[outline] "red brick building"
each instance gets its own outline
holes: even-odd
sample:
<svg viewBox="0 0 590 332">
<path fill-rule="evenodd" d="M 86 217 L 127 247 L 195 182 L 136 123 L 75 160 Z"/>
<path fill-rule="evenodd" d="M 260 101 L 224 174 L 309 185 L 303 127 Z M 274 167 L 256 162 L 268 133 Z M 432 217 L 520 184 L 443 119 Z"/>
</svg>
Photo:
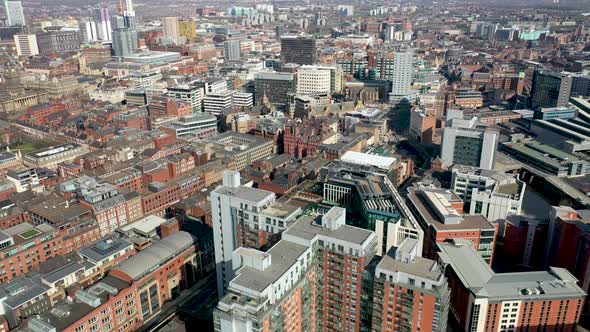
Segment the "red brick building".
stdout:
<svg viewBox="0 0 590 332">
<path fill-rule="evenodd" d="M 565 269 L 552 267 L 547 271 L 502 273 L 495 273 L 467 241 L 458 241 L 454 243 L 438 244 L 440 261 L 446 265 L 446 274 L 451 290 L 451 301 L 452 311 L 463 330 L 468 331 L 574 331 L 579 320 L 586 294 L 577 284 L 577 279 Z"/>
<path fill-rule="evenodd" d="M 498 225 L 490 222 L 484 217 L 480 215 L 463 215 L 463 201 L 451 191 L 446 189 L 414 188 L 408 188 L 408 197 L 410 202 L 409 206 L 424 230 L 424 256 L 432 259 L 436 259 L 436 244 L 445 242 L 454 239 L 462 239 L 471 241 L 481 256 L 491 265 L 493 261 Z"/>
<path fill-rule="evenodd" d="M 320 146 L 326 138 L 333 136 L 335 133 L 325 120 L 317 119 L 307 119 L 300 123 L 298 122 L 292 122 L 286 126 L 284 135 L 283 136 L 283 149 L 284 153 L 298 159 L 318 154 L 320 151 Z"/>
</svg>

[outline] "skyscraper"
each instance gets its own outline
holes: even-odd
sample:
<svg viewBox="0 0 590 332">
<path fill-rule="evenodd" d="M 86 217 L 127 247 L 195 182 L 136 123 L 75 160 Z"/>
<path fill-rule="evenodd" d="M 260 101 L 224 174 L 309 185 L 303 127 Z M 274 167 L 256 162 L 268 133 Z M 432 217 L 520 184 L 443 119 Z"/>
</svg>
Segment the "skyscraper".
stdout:
<svg viewBox="0 0 590 332">
<path fill-rule="evenodd" d="M 88 17 L 84 17 L 80 19 L 79 26 L 80 37 L 82 43 L 90 43 L 94 42 L 98 40 L 98 32 L 97 27 L 95 22 L 92 18 Z"/>
<path fill-rule="evenodd" d="M 446 331 L 448 313 L 450 305 L 450 291 L 442 268 L 436 261 L 420 257 L 416 253 L 416 249 L 419 240 L 407 238 L 393 253 L 393 250 L 382 258 L 376 267 L 375 274 L 373 298 L 372 325 L 373 331 L 433 331 L 442 332 Z"/>
<path fill-rule="evenodd" d="M 235 171 L 226 171 L 223 176 L 223 184 L 211 192 L 211 202 L 218 291 L 220 297 L 226 293 L 229 283 L 234 276 L 233 252 L 240 247 L 262 249 L 272 245 L 278 241 L 279 235 L 300 213 L 300 209 L 286 204 L 275 203 L 276 197 L 274 193 L 267 191 L 241 185 L 240 173 Z"/>
<path fill-rule="evenodd" d="M 284 64 L 289 63 L 294 63 L 302 65 L 311 65 L 317 63 L 316 45 L 316 41 L 313 36 L 301 35 L 296 36 L 290 35 L 290 36 L 281 36 L 281 59 Z"/>
<path fill-rule="evenodd" d="M 403 100 L 412 101 L 415 99 L 412 95 L 411 90 L 413 67 L 413 52 L 409 50 L 405 51 L 401 51 L 394 54 L 393 62 L 392 85 L 392 89 L 389 95 L 390 102 L 394 103 L 398 103 Z"/>
<path fill-rule="evenodd" d="M 542 70 L 535 70 L 531 90 L 531 107 L 533 108 L 566 106 L 570 97 L 571 89 L 571 78 L 559 73 Z"/>
<path fill-rule="evenodd" d="M 39 50 L 38 48 L 36 36 L 33 34 L 18 34 L 14 36 L 18 56 L 33 56 L 39 54 Z"/>
<path fill-rule="evenodd" d="M 113 42 L 113 55 L 116 57 L 124 57 L 133 54 L 138 47 L 138 41 L 137 32 L 134 27 L 130 27 L 130 24 L 133 24 L 133 17 L 114 16 L 112 20 L 113 34 L 112 32 Z"/>
<path fill-rule="evenodd" d="M 23 26 L 26 25 L 23 9 L 21 1 L 12 1 L 4 0 L 5 11 L 7 18 L 9 26 L 14 26 L 19 25 Z"/>
<path fill-rule="evenodd" d="M 179 33 L 179 24 L 178 17 L 163 17 L 162 20 L 163 34 L 164 38 L 168 39 L 168 41 L 172 41 L 172 43 L 177 44 L 178 44 L 180 34 Z"/>
<path fill-rule="evenodd" d="M 197 27 L 197 25 L 196 21 L 192 20 L 182 20 L 184 21 L 179 21 L 179 34 L 184 37 L 189 41 L 195 41 L 197 37 L 196 31 Z"/>
<path fill-rule="evenodd" d="M 236 61 L 240 60 L 241 54 L 240 44 L 240 40 L 228 40 L 224 42 L 224 57 L 225 61 Z"/>
<path fill-rule="evenodd" d="M 449 110 L 447 117 L 448 126 L 444 128 L 441 152 L 441 157 L 447 166 L 454 165 L 460 165 L 473 166 L 485 169 L 493 169 L 499 134 L 497 131 L 489 130 L 486 126 L 479 123 L 476 117 L 469 120 L 462 120 L 462 111 L 458 110 Z M 455 113 L 458 114 L 456 118 L 450 119 Z"/>
<path fill-rule="evenodd" d="M 105 7 L 100 9 L 96 12 L 95 19 L 96 27 L 97 29 L 98 39 L 104 41 L 112 41 L 112 34 L 111 17 L 109 9 Z"/>
<path fill-rule="evenodd" d="M 375 254 L 377 239 L 372 231 L 346 225 L 346 208 L 333 207 L 323 215 L 305 215 L 297 219 L 282 234 L 282 239 L 266 252 L 253 249 L 240 248 L 232 252 L 236 277 L 229 283 L 228 294 L 221 298 L 214 314 L 215 330 L 223 332 L 284 330 L 289 331 L 359 331 L 361 327 L 361 307 L 367 300 L 362 295 L 364 270 Z"/>
</svg>

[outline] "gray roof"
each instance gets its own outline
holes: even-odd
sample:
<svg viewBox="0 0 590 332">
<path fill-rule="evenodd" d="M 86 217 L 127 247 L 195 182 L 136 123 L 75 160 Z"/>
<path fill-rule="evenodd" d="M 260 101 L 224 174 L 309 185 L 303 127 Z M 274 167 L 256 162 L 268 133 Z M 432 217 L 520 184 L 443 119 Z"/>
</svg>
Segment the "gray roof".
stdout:
<svg viewBox="0 0 590 332">
<path fill-rule="evenodd" d="M 274 196 L 275 194 L 269 191 L 264 190 L 245 186 L 240 186 L 235 188 L 226 186 L 220 186 L 213 191 L 219 194 L 231 196 L 243 200 L 251 202 L 256 203 L 263 201 L 269 198 L 269 196 Z"/>
<path fill-rule="evenodd" d="M 283 233 L 289 235 L 307 240 L 311 240 L 318 235 L 322 235 L 330 238 L 344 241 L 360 245 L 362 245 L 373 233 L 372 231 L 347 225 L 343 225 L 335 229 L 324 228 L 321 224 L 321 216 L 303 216 L 295 222 Z"/>
<path fill-rule="evenodd" d="M 125 239 L 121 238 L 115 238 L 102 240 L 96 242 L 91 245 L 81 249 L 77 252 L 83 257 L 91 261 L 96 262 L 100 261 L 127 247 L 132 246 L 132 243 Z"/>
<path fill-rule="evenodd" d="M 393 273 L 400 272 L 434 281 L 439 281 L 443 275 L 442 271 L 437 266 L 436 262 L 432 260 L 421 257 L 416 257 L 410 262 L 398 260 L 388 255 L 387 255 L 382 258 L 377 267 L 379 269 L 388 271 Z"/>
<path fill-rule="evenodd" d="M 124 261 L 117 266 L 113 268 L 124 273 L 134 280 L 139 280 L 149 273 L 155 267 L 160 266 L 174 258 L 190 247 L 194 246 L 195 238 L 187 232 L 182 231 L 172 234 Z"/>
<path fill-rule="evenodd" d="M 0 286 L 0 293 L 2 293 L 2 297 L 7 296 L 4 304 L 14 309 L 19 307 L 29 301 L 46 293 L 50 288 L 41 283 L 38 275 L 33 277 L 24 277 L 16 279 L 7 284 Z"/>
<path fill-rule="evenodd" d="M 260 292 L 264 290 L 278 279 L 290 268 L 296 263 L 298 258 L 303 254 L 308 247 L 296 244 L 282 239 L 267 252 L 271 255 L 272 262 L 269 267 L 262 271 L 257 269 L 245 266 L 238 270 L 237 275 L 231 282 L 231 285 L 236 285 Z"/>
<path fill-rule="evenodd" d="M 577 284 L 577 279 L 565 269 L 552 267 L 547 271 L 503 273 L 495 273 L 471 245 L 466 244 L 442 243 L 438 245 L 440 251 L 439 256 L 443 262 L 449 265 L 465 287 L 477 297 L 500 301 L 516 299 L 537 299 L 574 298 L 585 297 L 585 293 Z"/>
<path fill-rule="evenodd" d="M 42 280 L 52 284 L 66 277 L 71 274 L 75 273 L 79 271 L 84 271 L 84 266 L 78 263 L 74 262 L 63 266 L 42 276 Z"/>
</svg>

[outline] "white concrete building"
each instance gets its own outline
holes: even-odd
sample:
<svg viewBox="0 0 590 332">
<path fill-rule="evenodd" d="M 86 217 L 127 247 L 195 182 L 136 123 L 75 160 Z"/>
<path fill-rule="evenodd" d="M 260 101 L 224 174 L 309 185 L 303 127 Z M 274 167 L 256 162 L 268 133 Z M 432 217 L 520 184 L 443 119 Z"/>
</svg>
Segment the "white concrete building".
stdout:
<svg viewBox="0 0 590 332">
<path fill-rule="evenodd" d="M 219 115 L 223 109 L 230 108 L 232 107 L 232 97 L 233 93 L 228 91 L 227 92 L 215 93 L 209 93 L 203 97 L 203 111 L 215 115 Z"/>
<path fill-rule="evenodd" d="M 505 173 L 471 167 L 462 166 L 453 168 L 452 173 L 451 188 L 469 207 L 469 214 L 473 215 L 480 214 L 484 216 L 490 221 L 495 221 L 499 219 L 504 219 L 508 216 L 514 214 L 520 214 L 524 195 L 526 187 L 525 183 L 510 175 Z"/>
<path fill-rule="evenodd" d="M 39 51 L 36 36 L 33 34 L 18 34 L 13 36 L 15 41 L 18 56 L 31 56 L 38 55 Z"/>
<path fill-rule="evenodd" d="M 242 185 L 239 172 L 233 171 L 226 171 L 223 175 L 223 184 L 211 192 L 211 201 L 215 255 L 218 290 L 219 298 L 224 295 L 230 282 L 234 277 L 234 266 L 240 266 L 231 262 L 234 258 L 234 251 L 241 246 L 240 236 L 247 230 L 257 230 L 269 234 L 279 234 L 302 212 L 299 208 L 277 203 L 275 193 Z"/>
<path fill-rule="evenodd" d="M 478 122 L 476 117 L 467 120 L 463 120 L 462 111 L 455 110 L 451 110 L 447 114 L 447 125 L 444 130 L 443 135 L 441 151 L 441 157 L 447 167 L 453 165 L 460 165 L 473 166 L 485 169 L 492 169 L 494 165 L 498 141 L 499 133 L 489 129 L 484 125 Z"/>
<path fill-rule="evenodd" d="M 332 76 L 335 69 L 331 67 L 317 66 L 302 66 L 297 69 L 297 79 L 296 92 L 299 94 L 308 94 L 324 92 L 332 92 Z"/>
</svg>

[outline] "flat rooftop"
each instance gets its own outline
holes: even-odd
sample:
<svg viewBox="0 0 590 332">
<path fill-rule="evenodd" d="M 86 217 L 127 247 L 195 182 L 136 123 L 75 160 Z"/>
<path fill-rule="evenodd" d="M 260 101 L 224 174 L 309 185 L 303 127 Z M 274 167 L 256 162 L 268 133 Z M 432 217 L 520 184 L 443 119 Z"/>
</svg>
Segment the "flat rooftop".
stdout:
<svg viewBox="0 0 590 332">
<path fill-rule="evenodd" d="M 268 215 L 281 218 L 285 218 L 292 215 L 298 211 L 300 210 L 300 208 L 294 205 L 292 205 L 287 203 L 283 203 L 275 202 L 267 208 L 261 211 L 262 214 Z"/>
<path fill-rule="evenodd" d="M 495 229 L 491 222 L 481 215 L 464 215 L 461 222 L 454 224 L 445 224 L 440 220 L 436 213 L 425 200 L 426 199 L 417 193 L 420 191 L 413 190 L 408 191 L 408 198 L 424 220 L 427 223 L 438 230 L 450 231 L 455 230 L 491 230 Z"/>
<path fill-rule="evenodd" d="M 289 228 L 282 233 L 307 240 L 312 240 L 319 235 L 359 245 L 361 245 L 375 233 L 371 231 L 360 228 L 347 225 L 343 225 L 336 229 L 330 229 L 322 226 L 321 223 L 322 216 L 311 216 L 305 215 L 300 218 Z"/>
<path fill-rule="evenodd" d="M 275 282 L 295 264 L 300 257 L 304 254 L 308 247 L 290 242 L 291 241 L 281 240 L 267 251 L 271 256 L 272 263 L 264 270 L 260 270 L 246 266 L 239 269 L 235 278 L 230 282 L 230 286 L 235 285 L 247 288 L 259 292 L 261 292 Z"/>
<path fill-rule="evenodd" d="M 442 261 L 450 266 L 461 281 L 470 291 L 478 297 L 484 297 L 494 301 L 528 299 L 536 299 L 540 300 L 549 299 L 578 298 L 585 297 L 585 293 L 577 284 L 577 279 L 565 269 L 551 267 L 549 271 L 522 272 L 508 273 L 495 273 L 471 245 L 465 244 L 442 243 L 438 245 L 440 251 L 439 256 Z"/>
<path fill-rule="evenodd" d="M 275 194 L 269 191 L 264 190 L 245 186 L 240 186 L 235 188 L 231 187 L 224 186 L 220 186 L 213 191 L 219 194 L 231 196 L 243 200 L 256 203 L 266 200 L 275 195 Z"/>
<path fill-rule="evenodd" d="M 374 166 L 381 169 L 388 170 L 396 163 L 396 158 L 390 157 L 386 157 L 378 155 L 371 155 L 371 154 L 352 151 L 347 151 L 340 159 L 341 161 L 354 164 L 363 165 L 367 165 Z"/>
<path fill-rule="evenodd" d="M 441 270 L 437 268 L 437 264 L 435 261 L 421 257 L 416 257 L 409 263 L 394 258 L 386 254 L 381 260 L 377 266 L 377 269 L 384 270 L 394 273 L 396 272 L 400 272 L 435 281 L 439 281 L 443 274 Z"/>
</svg>

